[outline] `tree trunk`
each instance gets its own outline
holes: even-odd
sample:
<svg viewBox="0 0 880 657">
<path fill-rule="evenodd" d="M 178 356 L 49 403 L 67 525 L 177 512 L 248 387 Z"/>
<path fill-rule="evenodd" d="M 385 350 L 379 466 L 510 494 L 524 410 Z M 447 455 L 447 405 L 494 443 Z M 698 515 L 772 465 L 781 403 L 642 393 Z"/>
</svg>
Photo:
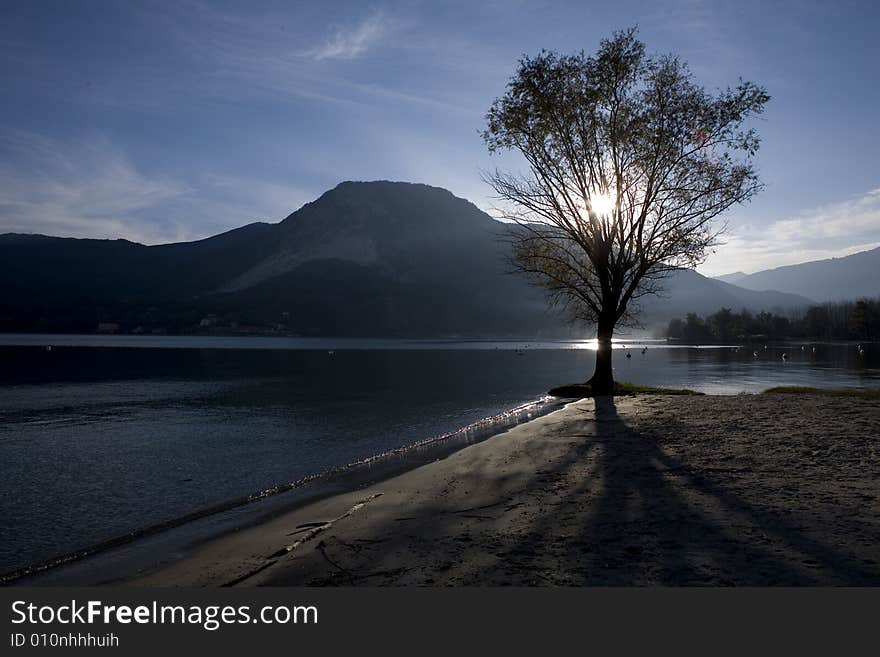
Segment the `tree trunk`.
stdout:
<svg viewBox="0 0 880 657">
<path fill-rule="evenodd" d="M 589 382 L 595 394 L 603 395 L 612 394 L 614 389 L 614 383 L 612 369 L 612 340 L 614 324 L 606 321 L 600 320 L 598 324 L 597 336 L 598 342 L 595 370 L 593 376 Z"/>
</svg>

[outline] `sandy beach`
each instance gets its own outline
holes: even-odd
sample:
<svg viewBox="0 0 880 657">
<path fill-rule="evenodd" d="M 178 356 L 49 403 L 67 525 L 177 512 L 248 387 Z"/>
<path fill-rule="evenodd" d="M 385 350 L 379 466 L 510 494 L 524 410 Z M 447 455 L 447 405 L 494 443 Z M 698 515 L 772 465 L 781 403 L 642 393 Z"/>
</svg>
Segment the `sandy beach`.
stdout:
<svg viewBox="0 0 880 657">
<path fill-rule="evenodd" d="M 475 585 L 880 585 L 880 402 L 808 395 L 648 396 L 584 399 L 437 461 L 369 487 L 316 502 L 259 525 L 214 540 L 180 561 L 128 582 L 137 585 L 381 585 L 471 586 Z"/>
</svg>

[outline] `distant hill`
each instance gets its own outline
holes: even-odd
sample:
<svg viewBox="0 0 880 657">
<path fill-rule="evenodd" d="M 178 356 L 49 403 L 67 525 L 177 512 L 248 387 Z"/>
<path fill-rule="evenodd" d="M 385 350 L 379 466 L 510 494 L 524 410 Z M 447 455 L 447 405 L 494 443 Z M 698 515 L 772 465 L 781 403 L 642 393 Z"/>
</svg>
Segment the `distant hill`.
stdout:
<svg viewBox="0 0 880 657">
<path fill-rule="evenodd" d="M 714 277 L 713 278 L 720 281 L 733 284 L 737 284 L 737 282 L 748 276 L 746 273 L 739 271 L 731 273 Z"/>
<path fill-rule="evenodd" d="M 664 284 L 665 291 L 659 296 L 645 297 L 642 304 L 648 321 L 652 324 L 683 316 L 691 312 L 703 315 L 712 313 L 723 307 L 738 310 L 745 308 L 754 311 L 766 310 L 781 313 L 789 309 L 805 307 L 813 303 L 808 297 L 773 291 L 758 292 L 703 276 L 692 270 L 681 270 L 668 278 Z"/>
<path fill-rule="evenodd" d="M 837 301 L 853 299 L 861 297 L 880 297 L 880 247 L 843 257 L 809 262 L 766 270 L 732 279 L 728 276 L 718 278 L 745 288 L 758 291 L 775 290 L 806 296 L 818 301 Z"/>
<path fill-rule="evenodd" d="M 93 331 L 103 322 L 105 330 L 132 332 L 255 332 L 331 336 L 440 337 L 566 336 L 580 333 L 547 308 L 541 292 L 509 272 L 507 226 L 446 190 L 425 185 L 381 181 L 342 183 L 276 224 L 256 223 L 196 242 L 146 246 L 122 240 L 87 240 L 16 234 L 0 235 L 0 331 Z M 810 300 L 791 294 L 753 292 L 684 270 L 668 280 L 668 297 L 647 300 L 645 324 L 690 312 L 709 313 L 723 307 L 773 310 L 803 305 Z"/>
</svg>

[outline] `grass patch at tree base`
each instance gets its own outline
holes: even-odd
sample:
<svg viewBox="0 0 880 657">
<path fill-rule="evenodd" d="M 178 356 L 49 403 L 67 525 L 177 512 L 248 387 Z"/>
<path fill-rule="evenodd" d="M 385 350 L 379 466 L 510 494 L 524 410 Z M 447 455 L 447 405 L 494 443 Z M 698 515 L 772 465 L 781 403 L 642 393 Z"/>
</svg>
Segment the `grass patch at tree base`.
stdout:
<svg viewBox="0 0 880 657">
<path fill-rule="evenodd" d="M 680 395 L 702 395 L 703 393 L 687 389 L 679 389 L 656 387 L 626 382 L 615 382 L 613 396 L 625 396 L 641 394 Z M 576 383 L 558 386 L 551 389 L 548 394 L 555 397 L 574 398 L 586 398 L 596 396 L 590 383 Z"/>
<path fill-rule="evenodd" d="M 762 394 L 797 394 L 848 397 L 873 400 L 880 400 L 880 390 L 852 389 L 848 388 L 840 389 L 830 389 L 802 386 L 781 386 L 767 389 Z"/>
</svg>

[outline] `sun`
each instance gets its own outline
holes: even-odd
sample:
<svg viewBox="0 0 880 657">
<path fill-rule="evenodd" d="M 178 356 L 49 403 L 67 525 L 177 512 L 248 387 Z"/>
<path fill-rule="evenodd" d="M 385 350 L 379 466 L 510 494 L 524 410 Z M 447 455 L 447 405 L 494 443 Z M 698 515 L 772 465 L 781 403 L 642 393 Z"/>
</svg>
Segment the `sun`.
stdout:
<svg viewBox="0 0 880 657">
<path fill-rule="evenodd" d="M 615 204 L 613 197 L 607 193 L 598 193 L 591 195 L 590 200 L 592 209 L 600 218 L 611 214 L 614 208 Z"/>
</svg>

